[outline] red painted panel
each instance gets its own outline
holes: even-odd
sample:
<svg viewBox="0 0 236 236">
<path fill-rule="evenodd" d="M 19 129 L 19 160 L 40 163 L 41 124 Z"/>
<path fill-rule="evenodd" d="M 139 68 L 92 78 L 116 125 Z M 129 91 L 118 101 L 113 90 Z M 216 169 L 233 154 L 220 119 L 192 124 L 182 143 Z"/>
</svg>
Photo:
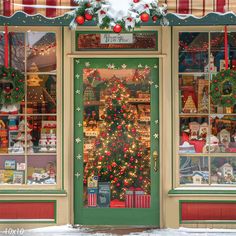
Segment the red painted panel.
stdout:
<svg viewBox="0 0 236 236">
<path fill-rule="evenodd" d="M 54 219 L 54 202 L 0 202 L 0 219 Z"/>
<path fill-rule="evenodd" d="M 35 5 L 36 5 L 36 1 L 34 0 L 24 0 L 21 2 L 25 5 L 31 5 L 33 6 L 31 7 L 29 6 L 24 7 L 23 11 L 24 9 L 24 13 L 25 11 L 27 14 L 31 14 L 31 15 L 36 13 L 36 8 L 33 7 Z"/>
<path fill-rule="evenodd" d="M 10 16 L 11 14 L 11 1 L 10 0 L 7 0 L 3 1 L 3 12 L 4 16 Z"/>
<path fill-rule="evenodd" d="M 190 7 L 189 0 L 179 0 L 179 7 L 178 12 L 181 14 L 189 14 L 190 13 L 189 9 L 190 11 Z"/>
<path fill-rule="evenodd" d="M 182 213 L 181 211 L 182 219 L 183 221 L 190 220 L 236 220 L 236 203 L 225 203 L 213 202 L 215 203 L 207 202 L 183 202 L 182 205 Z"/>
<path fill-rule="evenodd" d="M 56 17 L 57 13 L 57 12 L 56 8 L 46 8 L 46 16 L 49 17 Z M 57 4 L 57 0 L 46 0 L 46 5 L 51 7 L 52 6 L 56 6 Z"/>
<path fill-rule="evenodd" d="M 225 11 L 224 6 L 225 8 L 226 2 L 226 0 L 217 0 L 216 7 L 216 11 L 219 12 L 224 13 Z"/>
</svg>

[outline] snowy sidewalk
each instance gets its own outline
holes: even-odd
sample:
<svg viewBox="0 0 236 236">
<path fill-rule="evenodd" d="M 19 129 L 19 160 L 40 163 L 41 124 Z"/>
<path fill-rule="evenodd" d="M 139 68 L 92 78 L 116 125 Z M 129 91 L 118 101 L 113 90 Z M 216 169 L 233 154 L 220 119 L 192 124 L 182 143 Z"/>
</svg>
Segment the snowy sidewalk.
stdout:
<svg viewBox="0 0 236 236">
<path fill-rule="evenodd" d="M 155 235 L 160 236 L 236 236 L 236 230 L 226 229 L 200 229 L 196 228 L 192 229 L 188 228 L 170 229 L 161 229 L 163 230 L 155 229 L 142 231 L 142 228 L 129 228 L 121 227 L 123 228 L 107 227 L 102 227 L 96 228 L 94 227 L 86 228 L 82 226 L 74 229 L 71 225 L 65 225 L 63 226 L 53 226 L 49 227 L 26 230 L 23 232 L 13 234 L 14 232 L 7 234 L 7 232 L 0 232 L 0 235 L 13 235 L 36 236 L 60 236 L 79 235 L 83 236 L 94 235 L 100 236 L 105 235 L 103 236 L 114 235 L 135 235 L 142 236 L 140 235 L 149 236 Z"/>
</svg>

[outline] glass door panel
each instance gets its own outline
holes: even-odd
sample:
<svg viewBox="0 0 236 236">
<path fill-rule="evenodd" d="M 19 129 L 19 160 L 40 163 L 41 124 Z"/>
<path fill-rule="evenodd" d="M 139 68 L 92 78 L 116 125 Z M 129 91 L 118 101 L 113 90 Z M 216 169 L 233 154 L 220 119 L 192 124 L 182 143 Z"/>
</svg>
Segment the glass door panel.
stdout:
<svg viewBox="0 0 236 236">
<path fill-rule="evenodd" d="M 113 69 L 115 70 L 100 68 L 96 69 L 92 68 L 84 68 L 83 74 L 84 117 L 83 115 L 84 137 L 84 207 L 137 208 L 150 208 L 150 69 Z M 131 201 L 131 196 L 135 193 L 142 196 L 142 200 Z M 97 201 L 93 201 L 96 194 Z"/>
</svg>

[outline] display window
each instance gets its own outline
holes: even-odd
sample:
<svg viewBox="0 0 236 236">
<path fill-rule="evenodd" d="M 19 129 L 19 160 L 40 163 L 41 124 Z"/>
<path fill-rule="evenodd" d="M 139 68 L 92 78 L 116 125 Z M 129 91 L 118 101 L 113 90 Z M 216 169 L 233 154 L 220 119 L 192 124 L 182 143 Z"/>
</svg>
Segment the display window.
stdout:
<svg viewBox="0 0 236 236">
<path fill-rule="evenodd" d="M 58 94 L 57 88 L 58 84 L 57 41 L 57 36 L 56 32 L 30 31 L 20 31 L 9 30 L 8 38 L 9 52 L 9 68 L 14 68 L 15 72 L 5 71 L 2 67 L 0 82 L 0 181 L 0 185 L 12 185 L 16 184 L 24 186 L 41 185 L 57 185 L 57 178 L 58 136 L 57 98 Z M 0 34 L 0 64 L 4 64 L 6 39 L 4 36 L 4 30 Z M 12 80 L 7 77 L 11 72 Z M 18 73 L 22 76 L 18 79 Z M 6 80 L 4 77 L 6 72 Z"/>
<path fill-rule="evenodd" d="M 221 32 L 194 32 L 176 32 L 178 36 L 178 48 L 176 55 L 179 59 L 177 68 L 178 72 L 178 84 L 175 85 L 178 87 L 178 102 L 176 103 L 178 116 L 178 123 L 177 128 L 179 135 L 177 147 L 178 158 L 179 178 L 178 183 L 185 186 L 200 185 L 207 186 L 236 185 L 235 177 L 236 149 L 236 105 L 233 99 L 235 86 L 232 79 L 235 68 L 235 50 L 236 46 L 235 41 L 236 33 L 229 31 L 227 47 L 225 41 L 225 34 Z M 226 46 L 228 52 L 229 64 L 231 71 L 225 81 L 216 86 L 215 84 L 218 80 L 219 72 L 225 73 L 226 65 L 225 56 L 225 52 Z"/>
</svg>

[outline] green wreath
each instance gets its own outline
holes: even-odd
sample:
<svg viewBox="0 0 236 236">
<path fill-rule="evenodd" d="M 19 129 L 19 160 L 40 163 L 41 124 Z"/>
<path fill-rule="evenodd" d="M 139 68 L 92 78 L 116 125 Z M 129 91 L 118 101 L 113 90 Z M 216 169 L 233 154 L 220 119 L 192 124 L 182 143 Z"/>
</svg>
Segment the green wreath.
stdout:
<svg viewBox="0 0 236 236">
<path fill-rule="evenodd" d="M 211 96 L 213 104 L 222 106 L 223 107 L 231 107 L 235 105 L 236 103 L 236 72 L 230 69 L 228 69 L 220 72 L 215 75 L 211 83 Z"/>
<path fill-rule="evenodd" d="M 11 67 L 8 68 L 4 66 L 0 66 L 0 104 L 4 105 L 8 105 L 17 103 L 22 101 L 24 97 L 25 93 L 25 82 L 24 75 L 19 71 Z"/>
</svg>

